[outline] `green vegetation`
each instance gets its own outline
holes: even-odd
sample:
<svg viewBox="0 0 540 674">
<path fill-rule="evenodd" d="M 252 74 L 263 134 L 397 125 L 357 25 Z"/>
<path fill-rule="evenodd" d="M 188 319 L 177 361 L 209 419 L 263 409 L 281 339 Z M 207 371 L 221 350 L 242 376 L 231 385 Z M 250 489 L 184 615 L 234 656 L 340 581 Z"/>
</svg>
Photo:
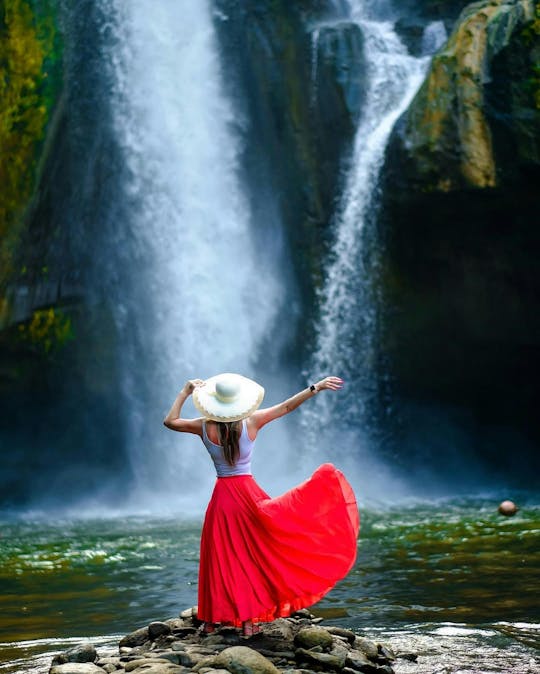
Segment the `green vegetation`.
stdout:
<svg viewBox="0 0 540 674">
<path fill-rule="evenodd" d="M 34 191 L 38 159 L 58 87 L 61 49 L 51 0 L 33 4 L 28 0 L 0 0 L 0 154 L 2 158 L 0 165 L 0 183 L 2 187 L 0 194 L 0 286 L 3 287 L 14 271 L 16 250 L 20 235 L 25 211 Z"/>
<path fill-rule="evenodd" d="M 71 318 L 62 311 L 56 308 L 51 307 L 46 309 L 39 309 L 34 311 L 31 318 L 27 322 L 19 324 L 18 328 L 19 336 L 21 340 L 28 343 L 36 350 L 47 355 L 52 353 L 63 346 L 74 337 Z"/>
</svg>

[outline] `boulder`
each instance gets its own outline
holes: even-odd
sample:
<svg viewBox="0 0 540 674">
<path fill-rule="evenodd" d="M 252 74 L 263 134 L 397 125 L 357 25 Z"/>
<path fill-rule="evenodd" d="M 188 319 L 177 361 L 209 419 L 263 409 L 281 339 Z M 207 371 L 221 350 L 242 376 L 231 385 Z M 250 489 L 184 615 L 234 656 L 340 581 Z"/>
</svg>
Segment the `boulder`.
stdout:
<svg viewBox="0 0 540 674">
<path fill-rule="evenodd" d="M 52 665 L 73 662 L 77 662 L 81 663 L 90 662 L 95 662 L 97 658 L 97 653 L 95 647 L 89 642 L 85 642 L 69 649 L 57 655 L 53 658 Z"/>
<path fill-rule="evenodd" d="M 119 645 L 120 648 L 129 647 L 129 648 L 142 645 L 147 641 L 150 640 L 149 629 L 147 625 L 134 631 L 125 636 L 120 640 Z"/>
<path fill-rule="evenodd" d="M 363 671 L 363 668 L 372 663 L 365 654 L 360 651 L 356 650 L 351 650 L 347 655 L 345 665 L 350 668 L 357 671 Z"/>
<path fill-rule="evenodd" d="M 167 635 L 171 633 L 171 627 L 168 623 L 159 621 L 153 621 L 148 626 L 148 634 L 150 639 L 154 640 L 163 635 Z"/>
<path fill-rule="evenodd" d="M 496 186 L 498 178 L 497 164 L 493 144 L 491 121 L 486 108 L 485 87 L 491 80 L 490 67 L 497 56 L 510 45 L 515 36 L 526 42 L 527 37 L 520 37 L 525 27 L 535 19 L 535 3 L 531 0 L 484 0 L 468 5 L 461 14 L 454 30 L 447 41 L 434 57 L 425 80 L 405 115 L 396 127 L 390 145 L 397 171 L 403 171 L 416 188 L 427 191 L 440 191 L 445 192 L 466 188 L 487 188 Z M 527 114 L 516 116 L 510 122 L 517 130 L 525 124 L 537 128 L 540 115 L 531 96 Z M 534 57 L 528 65 L 524 64 L 531 74 L 506 72 L 507 77 L 530 78 L 534 70 Z M 522 150 L 527 154 L 529 150 L 525 143 Z"/>
<path fill-rule="evenodd" d="M 298 648 L 295 653 L 296 659 L 299 662 L 305 662 L 316 665 L 325 669 L 342 669 L 345 663 L 345 657 L 340 657 L 339 654 L 319 652 L 302 648 Z"/>
<path fill-rule="evenodd" d="M 275 638 L 288 641 L 293 639 L 295 630 L 291 621 L 283 618 L 279 618 L 262 626 L 262 631 L 265 637 L 271 638 Z"/>
<path fill-rule="evenodd" d="M 103 669 L 92 663 L 86 662 L 83 663 L 79 662 L 70 662 L 62 664 L 54 665 L 49 669 L 49 674 L 103 674 Z"/>
<path fill-rule="evenodd" d="M 256 651 L 248 647 L 242 646 L 233 646 L 222 651 L 215 659 L 215 667 L 227 669 L 232 674 L 279 674 L 279 671 L 272 662 Z"/>
<path fill-rule="evenodd" d="M 377 644 L 370 640 L 360 636 L 356 636 L 354 643 L 354 649 L 361 652 L 368 658 L 372 660 L 376 659 L 378 655 L 378 651 Z"/>
<path fill-rule="evenodd" d="M 341 637 L 345 639 L 352 645 L 354 642 L 356 637 L 355 633 L 351 630 L 344 628 L 340 627 L 330 626 L 325 629 L 332 635 Z"/>
<path fill-rule="evenodd" d="M 311 626 L 300 629 L 294 638 L 294 644 L 301 648 L 310 649 L 316 646 L 320 646 L 324 649 L 328 649 L 332 647 L 333 641 L 332 634 L 324 628 L 317 626 Z"/>
</svg>

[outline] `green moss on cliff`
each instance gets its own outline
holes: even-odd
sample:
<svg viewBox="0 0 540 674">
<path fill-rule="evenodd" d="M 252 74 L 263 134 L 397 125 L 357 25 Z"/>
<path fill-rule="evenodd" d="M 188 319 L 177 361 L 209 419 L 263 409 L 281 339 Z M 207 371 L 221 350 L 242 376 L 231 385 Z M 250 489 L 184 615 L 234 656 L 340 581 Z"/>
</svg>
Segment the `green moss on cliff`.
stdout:
<svg viewBox="0 0 540 674">
<path fill-rule="evenodd" d="M 490 80 L 490 66 L 494 59 L 525 30 L 534 33 L 536 24 L 534 3 L 529 0 L 514 2 L 507 0 L 483 0 L 470 5 L 463 11 L 453 32 L 446 44 L 435 56 L 425 81 L 407 113 L 403 146 L 409 156 L 412 170 L 425 191 L 449 191 L 465 187 L 490 188 L 497 184 L 497 167 L 490 122 L 486 114 L 485 86 Z M 530 78 L 535 82 L 539 71 L 534 62 Z M 520 78 L 522 73 L 511 73 L 514 78 Z"/>
<path fill-rule="evenodd" d="M 2 159 L 0 166 L 0 262 L 0 287 L 4 287 L 14 271 L 15 255 L 22 227 L 25 210 L 31 198 L 35 185 L 37 165 L 51 111 L 55 101 L 59 75 L 60 48 L 51 1 L 47 0 L 34 6 L 27 0 L 1 0 L 0 5 L 0 153 Z"/>
<path fill-rule="evenodd" d="M 32 346 L 34 350 L 45 354 L 49 354 L 63 347 L 66 343 L 74 338 L 71 318 L 58 308 L 49 307 L 51 308 L 35 310 L 29 320 L 18 325 L 19 339 Z"/>
</svg>

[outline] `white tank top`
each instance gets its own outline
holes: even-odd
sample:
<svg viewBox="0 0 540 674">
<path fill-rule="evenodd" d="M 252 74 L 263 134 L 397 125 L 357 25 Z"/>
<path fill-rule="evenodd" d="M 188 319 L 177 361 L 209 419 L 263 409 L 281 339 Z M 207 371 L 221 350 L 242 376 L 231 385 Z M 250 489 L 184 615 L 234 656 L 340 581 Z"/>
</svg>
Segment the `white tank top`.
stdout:
<svg viewBox="0 0 540 674">
<path fill-rule="evenodd" d="M 249 438 L 245 418 L 242 422 L 242 431 L 239 440 L 239 456 L 234 466 L 229 465 L 225 459 L 222 446 L 214 443 L 208 438 L 205 420 L 202 424 L 202 436 L 203 442 L 209 453 L 215 466 L 218 477 L 227 477 L 241 475 L 251 475 L 251 457 L 254 445 L 254 441 Z"/>
</svg>

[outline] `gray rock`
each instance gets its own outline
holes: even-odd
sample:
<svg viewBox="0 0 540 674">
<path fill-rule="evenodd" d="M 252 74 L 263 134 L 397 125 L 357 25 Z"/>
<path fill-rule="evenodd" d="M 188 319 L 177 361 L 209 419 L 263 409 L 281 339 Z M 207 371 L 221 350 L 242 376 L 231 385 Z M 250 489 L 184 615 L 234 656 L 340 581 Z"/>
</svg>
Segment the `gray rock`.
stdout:
<svg viewBox="0 0 540 674">
<path fill-rule="evenodd" d="M 418 656 L 416 653 L 410 652 L 400 652 L 397 654 L 397 658 L 399 658 L 407 660 L 411 662 L 417 662 Z"/>
<path fill-rule="evenodd" d="M 183 667 L 167 662 L 156 660 L 145 659 L 135 669 L 128 670 L 137 674 L 182 674 L 187 671 Z M 128 671 L 126 668 L 126 674 Z"/>
<path fill-rule="evenodd" d="M 370 664 L 370 661 L 364 653 L 360 651 L 356 650 L 352 650 L 348 652 L 346 659 L 345 665 L 357 671 L 362 671 L 362 667 Z"/>
<path fill-rule="evenodd" d="M 324 649 L 328 649 L 332 647 L 333 642 L 332 635 L 324 628 L 317 626 L 311 626 L 300 629 L 293 639 L 296 646 L 306 649 L 311 649 L 316 646 L 320 646 Z"/>
<path fill-rule="evenodd" d="M 94 663 L 97 658 L 97 653 L 95 647 L 89 642 L 84 642 L 57 655 L 53 658 L 52 665 L 68 663 L 82 663 L 89 662 Z"/>
<path fill-rule="evenodd" d="M 151 640 L 154 640 L 163 635 L 167 635 L 171 633 L 171 626 L 164 622 L 155 621 L 148 624 L 148 634 Z"/>
<path fill-rule="evenodd" d="M 357 636 L 353 644 L 355 649 L 363 653 L 371 660 L 375 660 L 378 655 L 378 649 L 376 644 L 372 641 L 363 637 Z"/>
<path fill-rule="evenodd" d="M 192 671 L 199 672 L 205 669 L 212 669 L 218 666 L 216 663 L 216 659 L 217 655 L 215 656 L 208 656 L 202 659 L 193 667 L 192 666 Z"/>
<path fill-rule="evenodd" d="M 104 657 L 99 657 L 99 658 L 95 664 L 102 667 L 106 664 L 113 664 L 119 667 L 120 667 L 120 657 L 118 656 L 102 656 Z"/>
<path fill-rule="evenodd" d="M 126 672 L 130 672 L 134 670 L 143 665 L 155 662 L 158 664 L 162 664 L 162 661 L 157 658 L 141 657 L 143 658 L 138 658 L 125 663 L 124 668 Z"/>
<path fill-rule="evenodd" d="M 183 619 L 187 619 L 195 617 L 196 618 L 197 616 L 198 606 L 193 606 L 193 607 L 186 609 L 181 612 L 179 617 Z"/>
<path fill-rule="evenodd" d="M 171 618 L 173 619 L 168 619 L 164 621 L 170 627 L 172 631 L 173 630 L 179 629 L 185 626 L 184 620 L 181 618 Z"/>
<path fill-rule="evenodd" d="M 180 641 L 176 641 L 171 644 L 172 651 L 184 651 L 186 650 L 186 646 L 182 643 Z"/>
<path fill-rule="evenodd" d="M 292 613 L 290 617 L 295 618 L 303 618 L 312 619 L 315 617 L 309 610 L 304 608 L 305 609 L 300 609 Z"/>
<path fill-rule="evenodd" d="M 290 621 L 282 618 L 278 618 L 272 622 L 262 625 L 262 631 L 265 637 L 276 638 L 286 640 L 292 640 L 295 632 L 293 625 Z"/>
<path fill-rule="evenodd" d="M 177 665 L 174 665 L 169 662 L 163 664 L 156 662 L 148 662 L 133 670 L 134 674 L 184 674 L 189 671 Z"/>
<path fill-rule="evenodd" d="M 105 663 L 105 664 L 101 666 L 103 670 L 107 672 L 109 674 L 111 674 L 117 670 L 117 668 L 115 664 L 109 663 Z"/>
<path fill-rule="evenodd" d="M 86 663 L 69 662 L 64 664 L 54 665 L 49 669 L 49 674 L 103 674 L 103 669 L 92 663 L 84 662 Z"/>
<path fill-rule="evenodd" d="M 348 648 L 343 644 L 334 642 L 330 650 L 330 654 L 337 659 L 338 663 L 337 668 L 341 669 L 344 667 L 348 653 Z"/>
<path fill-rule="evenodd" d="M 120 648 L 126 647 L 130 647 L 130 648 L 144 644 L 145 642 L 149 640 L 149 633 L 148 626 L 145 626 L 130 633 L 122 638 L 119 643 Z"/>
<path fill-rule="evenodd" d="M 297 648 L 295 655 L 298 662 L 308 662 L 322 667 L 326 669 L 343 669 L 345 658 L 341 658 L 331 653 L 317 652 L 313 650 L 309 650 L 302 648 Z"/>
<path fill-rule="evenodd" d="M 382 659 L 388 662 L 391 661 L 395 661 L 396 657 L 395 653 L 392 648 L 387 645 L 383 644 L 377 644 L 379 659 Z"/>
<path fill-rule="evenodd" d="M 179 653 L 172 652 L 167 652 L 161 653 L 156 657 L 159 659 L 168 660 L 168 661 L 173 663 L 174 664 L 181 664 L 179 658 Z"/>
<path fill-rule="evenodd" d="M 279 674 L 279 671 L 272 662 L 256 651 L 248 647 L 242 646 L 233 646 L 222 651 L 215 659 L 215 667 L 227 669 L 232 674 Z"/>
<path fill-rule="evenodd" d="M 356 637 L 355 633 L 350 630 L 344 628 L 332 626 L 325 628 L 330 634 L 341 637 L 345 639 L 352 645 L 353 645 Z"/>
</svg>

